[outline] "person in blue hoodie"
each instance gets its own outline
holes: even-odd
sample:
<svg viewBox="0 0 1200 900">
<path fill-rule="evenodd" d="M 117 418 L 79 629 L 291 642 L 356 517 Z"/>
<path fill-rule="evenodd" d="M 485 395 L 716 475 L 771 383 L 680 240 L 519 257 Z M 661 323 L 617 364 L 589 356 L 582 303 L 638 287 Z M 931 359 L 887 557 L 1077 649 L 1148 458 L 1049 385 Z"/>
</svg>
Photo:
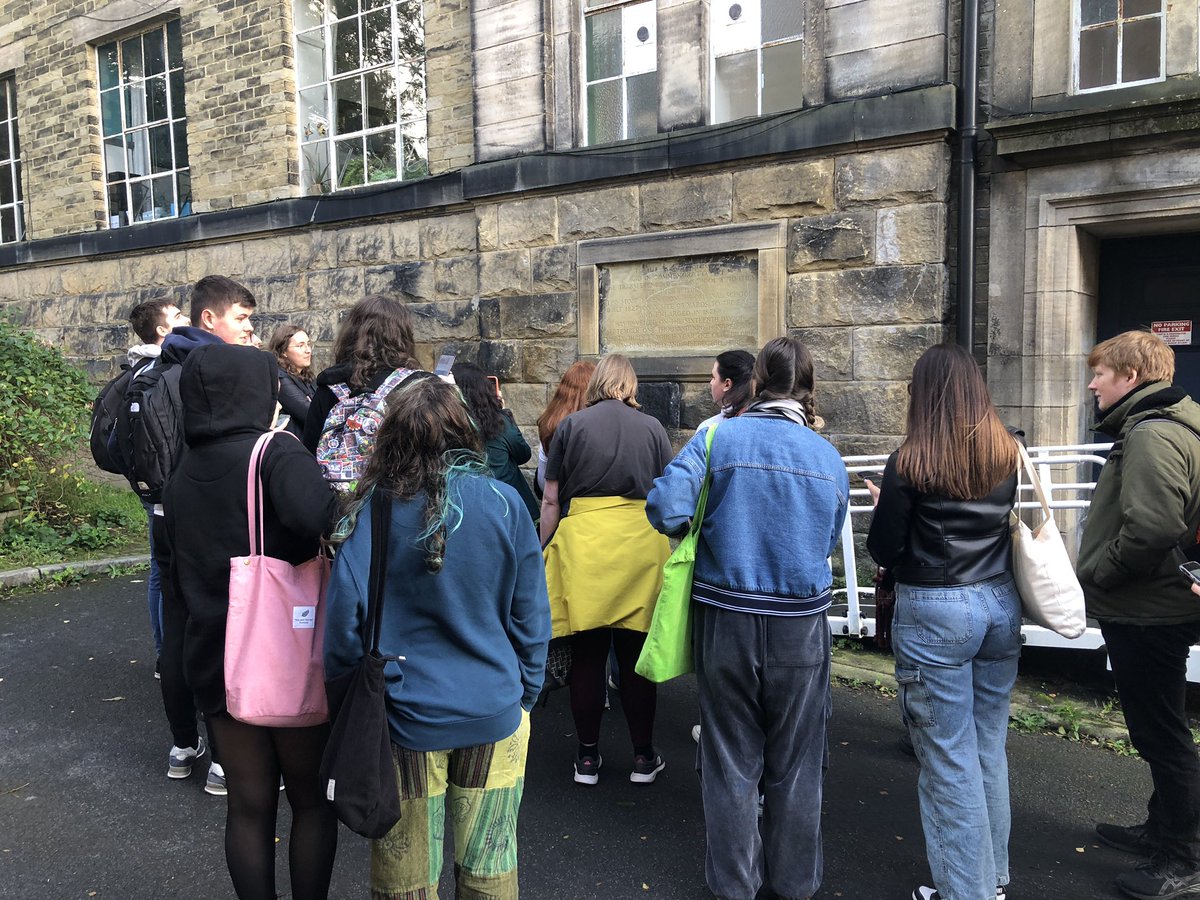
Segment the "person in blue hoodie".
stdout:
<svg viewBox="0 0 1200 900">
<path fill-rule="evenodd" d="M 543 684 L 550 615 L 540 544 L 522 499 L 513 488 L 491 477 L 479 434 L 457 388 L 434 378 L 419 382 L 394 397 L 377 433 L 375 449 L 338 536 L 350 532 L 338 552 L 327 595 L 325 663 L 328 680 L 352 670 L 362 660 L 372 536 L 368 503 L 390 504 L 380 651 L 406 660 L 387 665 L 387 706 L 402 808 L 401 819 L 386 837 L 372 842 L 371 895 L 405 897 L 436 896 L 442 862 L 442 822 L 452 819 L 459 896 L 516 898 L 517 894 L 516 834 L 529 734 L 529 713 Z"/>
<path fill-rule="evenodd" d="M 650 524 L 667 535 L 681 534 L 689 527 L 705 477 L 712 477 L 693 570 L 694 648 L 701 716 L 698 759 L 707 839 L 706 881 L 716 897 L 750 900 L 765 886 L 772 897 L 805 898 L 815 894 L 822 880 L 821 806 L 830 700 L 830 632 L 825 613 L 831 602 L 832 577 L 828 559 L 839 540 L 848 505 L 849 477 L 837 450 L 814 430 L 824 424 L 815 412 L 812 356 L 799 341 L 781 336 L 765 345 L 753 365 L 753 400 L 739 416 L 716 424 L 706 476 L 706 428 L 699 431 L 655 482 L 645 504 Z M 764 820 L 758 825 L 759 786 L 764 797 Z"/>
</svg>

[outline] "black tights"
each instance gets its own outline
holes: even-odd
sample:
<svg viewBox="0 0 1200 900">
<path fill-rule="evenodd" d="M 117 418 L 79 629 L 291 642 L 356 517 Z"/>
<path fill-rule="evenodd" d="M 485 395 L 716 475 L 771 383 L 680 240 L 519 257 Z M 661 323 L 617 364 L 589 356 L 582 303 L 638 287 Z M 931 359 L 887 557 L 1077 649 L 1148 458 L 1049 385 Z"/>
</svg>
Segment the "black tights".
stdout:
<svg viewBox="0 0 1200 900">
<path fill-rule="evenodd" d="M 300 728 L 271 728 L 248 725 L 223 714 L 208 717 L 208 725 L 220 744 L 228 791 L 225 849 L 227 864 L 239 900 L 275 900 L 275 831 L 281 773 L 294 817 L 289 840 L 289 870 L 293 900 L 324 900 L 328 894 L 337 843 L 337 821 L 331 806 L 325 802 L 320 785 L 318 769 L 329 731 L 329 725 Z"/>
<path fill-rule="evenodd" d="M 610 646 L 615 649 L 621 681 L 620 699 L 634 749 L 651 746 L 656 708 L 656 685 L 636 673 L 635 666 L 646 638 L 646 633 L 617 628 L 601 628 L 577 633 L 572 636 L 572 663 L 570 685 L 571 706 L 579 742 L 589 745 L 599 742 L 601 718 L 604 710 L 606 664 Z"/>
</svg>

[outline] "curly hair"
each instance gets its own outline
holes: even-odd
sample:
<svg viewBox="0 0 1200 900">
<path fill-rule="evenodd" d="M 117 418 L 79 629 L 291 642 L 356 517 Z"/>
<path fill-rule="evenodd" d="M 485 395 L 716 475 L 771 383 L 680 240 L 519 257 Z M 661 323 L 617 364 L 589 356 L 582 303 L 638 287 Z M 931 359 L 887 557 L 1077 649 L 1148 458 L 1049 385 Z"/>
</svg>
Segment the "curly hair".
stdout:
<svg viewBox="0 0 1200 900">
<path fill-rule="evenodd" d="M 414 342 L 411 314 L 404 303 L 382 295 L 370 295 L 352 306 L 340 326 L 334 345 L 334 357 L 337 363 L 350 366 L 349 383 L 354 390 L 366 390 L 373 375 L 383 370 L 389 371 L 401 367 L 416 368 Z"/>
</svg>

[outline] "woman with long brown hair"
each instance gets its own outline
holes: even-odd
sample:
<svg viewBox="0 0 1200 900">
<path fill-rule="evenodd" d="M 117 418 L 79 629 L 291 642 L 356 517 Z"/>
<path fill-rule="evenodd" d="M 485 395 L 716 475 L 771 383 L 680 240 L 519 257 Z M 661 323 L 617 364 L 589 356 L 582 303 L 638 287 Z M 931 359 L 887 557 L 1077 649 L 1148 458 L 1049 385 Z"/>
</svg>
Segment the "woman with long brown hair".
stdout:
<svg viewBox="0 0 1200 900">
<path fill-rule="evenodd" d="M 490 476 L 478 430 L 456 387 L 428 377 L 399 392 L 388 405 L 368 467 L 357 488 L 355 514 L 335 536 L 351 531 L 338 553 L 329 585 L 325 643 L 326 673 L 331 679 L 353 669 L 362 658 L 373 533 L 367 504 L 383 503 L 388 530 L 380 646 L 385 653 L 404 654 L 401 662 L 388 664 L 386 704 L 403 816 L 387 836 L 371 843 L 371 896 L 405 897 L 436 896 L 442 862 L 443 823 L 453 831 L 457 896 L 517 898 L 517 824 L 529 735 L 529 713 L 541 689 L 550 621 L 541 553 L 535 529 L 516 490 Z"/>
<path fill-rule="evenodd" d="M 914 889 L 912 900 L 982 900 L 1004 896 L 1008 880 L 1009 794 L 1005 745 L 1011 690 L 1017 674 L 1021 623 L 1020 599 L 1011 573 L 1010 513 L 1016 499 L 1018 446 L 997 415 L 978 365 L 968 351 L 950 344 L 929 348 L 914 365 L 905 442 L 888 460 L 880 488 L 867 481 L 877 505 L 867 541 L 868 551 L 895 584 L 897 597 L 892 636 L 902 713 L 920 763 L 919 800 L 927 855 L 935 886 Z"/>
<path fill-rule="evenodd" d="M 285 323 L 276 327 L 267 344 L 267 349 L 276 356 L 280 372 L 279 399 L 282 415 L 288 416 L 284 428 L 302 440 L 308 411 L 315 389 L 312 367 L 312 346 L 308 333 L 300 326 L 293 323 Z"/>
<path fill-rule="evenodd" d="M 585 407 L 587 386 L 597 365 L 590 360 L 578 360 L 567 369 L 537 422 L 539 437 L 538 460 L 535 483 L 539 496 L 543 493 L 545 485 L 545 469 L 548 451 L 556 429 L 563 419 Z"/>
</svg>

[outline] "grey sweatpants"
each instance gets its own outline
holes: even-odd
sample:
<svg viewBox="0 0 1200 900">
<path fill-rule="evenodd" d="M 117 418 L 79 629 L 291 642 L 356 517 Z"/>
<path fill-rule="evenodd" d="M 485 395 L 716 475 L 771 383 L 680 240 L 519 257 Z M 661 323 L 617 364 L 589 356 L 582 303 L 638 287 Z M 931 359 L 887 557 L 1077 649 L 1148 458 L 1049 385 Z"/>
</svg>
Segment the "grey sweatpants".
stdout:
<svg viewBox="0 0 1200 900">
<path fill-rule="evenodd" d="M 816 892 L 822 877 L 821 808 L 824 772 L 827 765 L 826 725 L 831 712 L 829 627 L 824 613 L 800 617 L 753 615 L 696 603 L 694 645 L 702 728 L 698 756 L 707 837 L 706 878 L 712 893 L 723 900 L 753 900 L 764 883 L 783 900 L 807 898 Z M 765 810 L 761 825 L 757 820 L 757 801 L 761 787 Z"/>
</svg>

